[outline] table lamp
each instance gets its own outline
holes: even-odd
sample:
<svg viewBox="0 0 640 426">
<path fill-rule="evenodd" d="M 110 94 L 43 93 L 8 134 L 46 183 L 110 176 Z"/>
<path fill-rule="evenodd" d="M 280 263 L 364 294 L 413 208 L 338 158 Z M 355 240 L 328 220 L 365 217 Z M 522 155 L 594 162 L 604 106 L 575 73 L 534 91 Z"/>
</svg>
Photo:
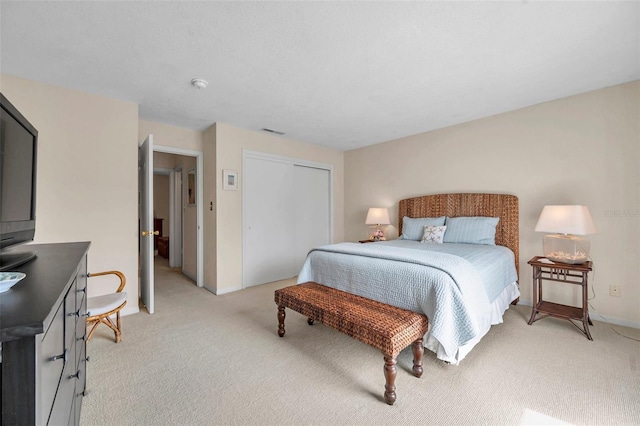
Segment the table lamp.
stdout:
<svg viewBox="0 0 640 426">
<path fill-rule="evenodd" d="M 370 239 L 376 241 L 385 240 L 383 227 L 390 224 L 389 216 L 387 208 L 369 208 L 365 223 L 376 230 L 374 232 L 370 237 Z"/>
<path fill-rule="evenodd" d="M 573 205 L 548 205 L 543 208 L 535 228 L 535 232 L 548 232 L 553 234 L 544 235 L 543 244 L 544 256 L 552 261 L 571 264 L 581 264 L 588 260 L 589 256 L 590 244 L 589 240 L 579 235 L 593 234 L 597 232 L 587 206 Z"/>
</svg>

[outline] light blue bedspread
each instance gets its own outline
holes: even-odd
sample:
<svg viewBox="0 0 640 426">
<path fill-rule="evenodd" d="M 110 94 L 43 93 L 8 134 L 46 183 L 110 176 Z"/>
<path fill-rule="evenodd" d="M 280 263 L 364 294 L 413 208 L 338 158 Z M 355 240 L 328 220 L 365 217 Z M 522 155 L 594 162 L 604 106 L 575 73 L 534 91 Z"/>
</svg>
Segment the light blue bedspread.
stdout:
<svg viewBox="0 0 640 426">
<path fill-rule="evenodd" d="M 312 281 L 385 303 L 427 315 L 430 323 L 429 333 L 442 345 L 448 357 L 455 357 L 458 348 L 485 332 L 490 327 L 491 303 L 506 287 L 517 280 L 513 253 L 506 247 L 498 246 L 463 244 L 425 244 L 415 241 L 396 240 L 372 244 L 342 243 L 319 247 L 310 251 L 298 277 L 298 283 Z"/>
</svg>

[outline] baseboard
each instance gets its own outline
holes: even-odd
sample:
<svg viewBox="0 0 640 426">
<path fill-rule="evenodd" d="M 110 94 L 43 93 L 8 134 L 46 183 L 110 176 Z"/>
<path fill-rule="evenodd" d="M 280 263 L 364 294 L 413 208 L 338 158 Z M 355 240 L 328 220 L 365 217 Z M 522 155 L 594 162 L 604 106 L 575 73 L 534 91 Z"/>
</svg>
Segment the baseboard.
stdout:
<svg viewBox="0 0 640 426">
<path fill-rule="evenodd" d="M 197 283 L 197 278 L 191 274 L 189 273 L 184 270 L 181 270 L 182 274 L 184 275 L 196 283 Z"/>
<path fill-rule="evenodd" d="M 597 313 L 594 308 L 590 306 L 589 316 L 593 320 L 598 321 L 605 322 L 609 324 L 633 328 L 640 329 L 640 322 L 631 321 L 624 319 L 602 315 Z M 532 301 L 526 300 L 521 298 L 518 303 L 519 305 L 523 305 L 531 307 L 533 305 Z"/>
<path fill-rule="evenodd" d="M 238 291 L 243 289 L 242 286 L 239 286 L 235 287 L 221 289 L 218 289 L 214 292 L 213 293 L 217 295 L 221 295 L 233 292 Z"/>
<path fill-rule="evenodd" d="M 128 302 L 127 307 L 123 308 L 121 312 L 121 316 L 126 316 L 139 313 L 141 311 L 140 310 L 137 305 L 133 307 L 129 308 L 128 309 L 129 304 Z"/>
</svg>

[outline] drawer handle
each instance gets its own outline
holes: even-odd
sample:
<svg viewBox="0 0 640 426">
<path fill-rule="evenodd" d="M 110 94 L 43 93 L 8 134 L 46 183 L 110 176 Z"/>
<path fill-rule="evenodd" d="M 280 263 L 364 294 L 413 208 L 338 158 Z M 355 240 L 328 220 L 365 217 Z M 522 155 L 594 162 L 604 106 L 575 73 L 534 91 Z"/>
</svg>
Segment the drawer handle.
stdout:
<svg viewBox="0 0 640 426">
<path fill-rule="evenodd" d="M 88 312 L 86 312 L 79 316 L 84 317 L 88 317 L 90 316 L 90 312 L 86 311 Z"/>
<path fill-rule="evenodd" d="M 87 289 L 86 285 L 84 288 L 80 289 L 77 290 L 78 293 L 86 293 Z"/>
<path fill-rule="evenodd" d="M 77 310 L 77 311 L 69 313 L 68 316 L 75 316 L 79 317 L 80 315 L 80 309 Z"/>
<path fill-rule="evenodd" d="M 75 339 L 78 341 L 85 341 L 86 339 L 86 335 L 84 335 Z"/>
<path fill-rule="evenodd" d="M 71 379 L 75 377 L 76 379 L 80 379 L 80 376 L 81 370 L 79 370 L 74 374 L 69 376 L 69 379 Z"/>
<path fill-rule="evenodd" d="M 90 356 L 87 356 L 85 359 L 86 362 L 90 362 Z"/>
<path fill-rule="evenodd" d="M 68 357 L 69 351 L 68 349 L 65 349 L 63 353 L 64 354 L 54 356 L 49 360 L 54 361 L 55 361 L 59 359 L 63 359 L 65 363 L 68 361 Z"/>
</svg>

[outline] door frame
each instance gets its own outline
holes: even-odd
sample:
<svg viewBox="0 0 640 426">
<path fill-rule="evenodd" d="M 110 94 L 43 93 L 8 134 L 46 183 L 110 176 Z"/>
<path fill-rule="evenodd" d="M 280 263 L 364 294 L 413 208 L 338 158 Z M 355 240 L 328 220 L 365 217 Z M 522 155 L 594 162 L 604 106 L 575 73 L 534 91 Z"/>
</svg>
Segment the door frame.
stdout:
<svg viewBox="0 0 640 426">
<path fill-rule="evenodd" d="M 329 173 L 329 237 L 330 245 L 334 240 L 334 227 L 333 178 L 333 165 L 302 159 L 271 154 L 247 149 L 242 149 L 242 168 L 246 171 L 246 159 L 250 158 L 254 159 L 279 162 L 288 164 L 327 170 Z M 244 278 L 244 255 L 246 244 L 246 233 L 244 232 L 246 224 L 246 214 L 244 206 L 247 204 L 245 199 L 246 193 L 244 189 L 245 180 L 241 179 L 242 189 L 242 249 L 243 253 L 242 258 L 242 289 L 246 289 Z"/>
<path fill-rule="evenodd" d="M 158 145 L 154 145 L 153 152 L 159 152 L 187 156 L 196 158 L 196 224 L 197 228 L 196 232 L 197 238 L 196 244 L 197 254 L 197 260 L 196 285 L 203 288 L 204 280 L 204 249 L 203 220 L 203 152 L 199 151 L 173 147 Z M 171 208 L 176 206 L 169 206 Z"/>
<path fill-rule="evenodd" d="M 174 238 L 170 239 L 169 264 L 170 267 L 183 267 L 183 246 L 184 224 L 184 213 L 182 207 L 182 183 L 182 173 L 183 167 L 180 166 L 170 171 L 170 214 L 171 218 L 170 223 L 170 235 L 174 236 L 178 234 L 180 238 Z"/>
</svg>

